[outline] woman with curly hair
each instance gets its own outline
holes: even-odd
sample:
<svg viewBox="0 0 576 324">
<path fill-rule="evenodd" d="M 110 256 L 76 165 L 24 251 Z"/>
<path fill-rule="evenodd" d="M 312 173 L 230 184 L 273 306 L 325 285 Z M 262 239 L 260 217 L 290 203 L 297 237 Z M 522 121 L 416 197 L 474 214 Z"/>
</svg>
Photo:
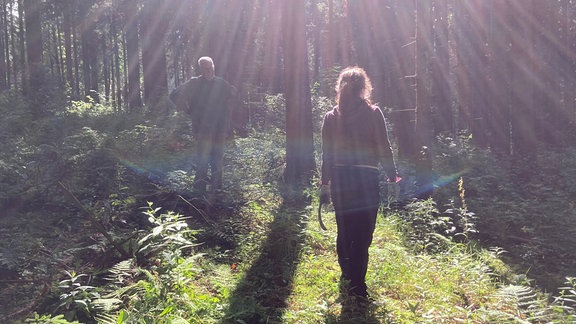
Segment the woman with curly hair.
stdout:
<svg viewBox="0 0 576 324">
<path fill-rule="evenodd" d="M 399 181 L 383 113 L 379 107 L 372 104 L 370 100 L 372 85 L 365 71 L 359 67 L 348 67 L 340 73 L 336 87 L 336 95 L 337 106 L 325 114 L 322 127 L 322 158 L 320 200 L 325 203 L 332 199 L 335 211 L 337 226 L 337 248 L 338 260 L 341 270 L 341 287 L 347 287 L 343 292 L 347 296 L 364 301 L 369 300 L 365 280 L 368 264 L 368 250 L 371 244 L 380 202 L 379 183 L 380 167 L 384 170 L 391 184 Z"/>
</svg>

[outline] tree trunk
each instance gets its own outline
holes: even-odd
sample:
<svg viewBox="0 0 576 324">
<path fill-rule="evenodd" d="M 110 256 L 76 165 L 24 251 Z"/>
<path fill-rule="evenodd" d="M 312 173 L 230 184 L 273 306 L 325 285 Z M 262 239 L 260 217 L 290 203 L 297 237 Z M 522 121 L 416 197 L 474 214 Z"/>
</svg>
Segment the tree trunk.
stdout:
<svg viewBox="0 0 576 324">
<path fill-rule="evenodd" d="M 324 53 L 325 68 L 329 72 L 333 67 L 335 63 L 335 57 L 336 53 L 335 40 L 337 36 L 336 33 L 334 19 L 335 21 L 334 4 L 334 0 L 328 0 L 328 6 L 327 39 L 327 47 Z M 332 93 L 331 91 L 327 93 Z"/>
<path fill-rule="evenodd" d="M 415 88 L 415 77 L 416 73 L 415 64 L 416 57 L 415 24 L 414 16 L 416 1 L 390 0 L 390 10 L 386 16 L 388 35 L 390 45 L 385 52 L 384 57 L 389 58 L 404 58 L 393 61 L 388 65 L 387 88 L 385 98 L 386 106 L 391 108 L 390 119 L 394 126 L 398 149 L 398 158 L 411 158 L 418 152 L 414 130 L 416 101 Z"/>
<path fill-rule="evenodd" d="M 167 64 L 165 46 L 165 38 L 167 19 L 158 12 L 158 8 L 164 8 L 163 0 L 148 0 L 144 2 L 143 15 L 143 19 L 140 25 L 142 36 L 142 59 L 144 87 L 144 97 L 146 105 L 152 107 L 156 105 L 162 96 L 166 95 L 168 90 L 167 73 Z"/>
<path fill-rule="evenodd" d="M 30 73 L 32 72 L 42 64 L 42 46 L 43 44 L 41 28 L 41 17 L 40 13 L 42 0 L 23 0 L 25 17 L 26 43 L 26 52 L 28 60 L 27 61 Z"/>
<path fill-rule="evenodd" d="M 448 0 L 435 0 L 434 3 L 432 35 L 432 43 L 430 69 L 431 76 L 430 85 L 431 104 L 435 113 L 432 117 L 434 128 L 434 135 L 444 131 L 452 135 L 456 132 L 455 127 L 452 101 L 453 97 L 450 88 L 453 76 L 450 72 L 450 46 L 449 38 L 450 30 L 448 21 L 449 19 L 449 7 Z"/>
<path fill-rule="evenodd" d="M 73 53 L 72 46 L 73 24 L 72 19 L 73 7 L 72 3 L 68 1 L 63 10 L 63 27 L 65 56 L 65 70 L 66 80 L 71 89 L 72 95 L 74 97 L 78 97 L 79 93 L 74 79 L 73 64 Z"/>
<path fill-rule="evenodd" d="M 41 0 L 23 0 L 23 4 L 25 31 L 25 38 L 27 61 L 27 83 L 24 87 L 24 90 L 27 95 L 33 96 L 41 85 L 42 81 L 40 76 L 42 61 L 42 55 L 43 43 L 41 29 L 41 17 L 40 13 L 41 7 Z"/>
<path fill-rule="evenodd" d="M 9 15 L 10 19 L 9 28 L 7 25 L 7 39 L 6 54 L 6 58 L 10 57 L 10 51 L 16 52 L 17 46 L 18 34 L 16 30 L 16 25 L 17 19 L 14 17 L 15 15 L 14 7 L 15 3 L 11 0 L 6 13 Z M 14 58 L 11 63 L 7 62 L 8 66 L 7 77 L 8 83 L 11 88 L 18 83 L 18 77 L 20 65 L 18 63 L 18 59 Z"/>
<path fill-rule="evenodd" d="M 564 20 L 564 24 L 565 28 L 563 29 L 566 35 L 564 42 L 567 54 L 567 59 L 569 62 L 569 70 L 563 70 L 568 73 L 567 78 L 566 89 L 572 89 L 572 91 L 568 91 L 564 94 L 565 100 L 565 114 L 566 122 L 568 122 L 570 127 L 568 132 L 572 137 L 573 141 L 576 137 L 576 90 L 576 76 L 572 73 L 570 71 L 576 71 L 576 57 L 574 57 L 572 53 L 576 53 L 576 34 L 569 27 L 575 28 L 574 23 L 576 20 L 576 1 L 565 0 L 566 16 Z"/>
<path fill-rule="evenodd" d="M 112 84 L 111 80 L 112 78 L 111 74 L 112 70 L 111 63 L 111 57 L 110 53 L 108 53 L 107 49 L 109 45 L 107 39 L 106 35 L 102 36 L 100 42 L 100 46 L 102 53 L 102 76 L 104 84 L 104 93 L 106 100 L 111 100 L 111 88 Z"/>
<path fill-rule="evenodd" d="M 301 185 L 307 185 L 315 169 L 313 150 L 312 108 L 309 81 L 308 58 L 305 25 L 305 0 L 300 0 L 283 2 L 283 40 L 286 107 L 286 158 L 285 181 L 292 190 Z"/>
<path fill-rule="evenodd" d="M 431 87 L 430 82 L 431 72 L 429 67 L 433 50 L 430 40 L 432 39 L 432 14 L 430 6 L 424 4 L 421 0 L 416 0 L 416 55 L 415 59 L 416 65 L 416 114 L 415 131 L 417 143 L 416 153 L 413 157 L 416 166 L 415 175 L 416 181 L 422 194 L 420 198 L 429 198 L 431 193 L 429 189 L 432 185 L 429 181 L 432 170 L 432 160 L 430 149 L 434 136 L 431 121 Z"/>
<path fill-rule="evenodd" d="M 24 9 L 23 0 L 18 0 L 18 44 L 19 50 L 21 55 L 19 56 L 18 65 L 19 65 L 22 84 L 24 85 L 27 76 L 26 61 L 24 53 L 26 52 L 26 38 L 24 33 L 25 29 L 24 18 Z"/>
<path fill-rule="evenodd" d="M 0 26 L 4 27 L 0 32 L 0 92 L 9 88 L 8 81 L 8 63 L 6 59 L 9 52 L 7 51 L 8 47 L 8 25 L 7 16 L 8 6 L 6 5 L 6 1 L 3 1 L 2 8 L 4 8 L 1 13 L 0 20 Z"/>
<path fill-rule="evenodd" d="M 511 50 L 510 63 L 513 70 L 511 87 L 512 95 L 512 103 L 511 108 L 513 112 L 510 120 L 512 125 L 512 137 L 513 153 L 521 155 L 523 157 L 533 157 L 536 152 L 537 145 L 536 130 L 536 122 L 539 112 L 535 110 L 535 78 L 531 73 L 535 71 L 534 60 L 534 38 L 536 30 L 531 20 L 525 17 L 531 17 L 535 9 L 535 5 L 534 1 L 515 0 L 509 2 L 512 7 L 509 12 L 512 16 L 508 17 L 512 23 L 508 32 L 513 38 L 511 42 Z"/>
<path fill-rule="evenodd" d="M 84 97 L 89 98 L 95 102 L 99 102 L 98 91 L 97 64 L 97 58 L 99 39 L 95 29 L 95 17 L 92 16 L 91 11 L 91 6 L 89 2 L 82 2 L 81 5 L 80 17 L 82 21 L 81 28 L 81 40 L 82 70 L 84 90 Z"/>
<path fill-rule="evenodd" d="M 111 24 L 111 29 L 113 37 L 113 49 L 112 53 L 113 71 L 113 90 L 114 105 L 117 111 L 121 111 L 123 104 L 123 100 L 121 87 L 121 83 L 120 62 L 119 39 L 121 36 L 118 30 L 118 22 L 116 14 L 112 14 L 113 16 Z"/>
<path fill-rule="evenodd" d="M 139 15 L 136 1 L 126 1 L 123 6 L 124 16 L 126 17 L 125 34 L 126 43 L 127 71 L 128 75 L 127 79 L 127 93 L 128 109 L 132 111 L 137 108 L 141 108 L 142 105 L 140 74 L 139 43 L 138 24 L 138 19 Z"/>
</svg>

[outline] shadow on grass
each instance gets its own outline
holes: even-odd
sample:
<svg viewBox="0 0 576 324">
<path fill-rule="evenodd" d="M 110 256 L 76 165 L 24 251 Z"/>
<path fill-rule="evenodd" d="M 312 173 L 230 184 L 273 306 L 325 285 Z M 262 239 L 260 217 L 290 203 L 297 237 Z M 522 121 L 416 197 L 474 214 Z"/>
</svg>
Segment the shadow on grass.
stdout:
<svg viewBox="0 0 576 324">
<path fill-rule="evenodd" d="M 287 306 L 287 300 L 292 291 L 294 274 L 299 262 L 300 251 L 305 240 L 306 213 L 304 209 L 308 202 L 305 198 L 300 199 L 291 199 L 289 203 L 285 202 L 278 210 L 270 226 L 270 232 L 263 246 L 259 257 L 255 261 L 244 277 L 231 294 L 229 307 L 224 318 L 220 323 L 277 323 L 282 322 L 282 318 Z"/>
</svg>

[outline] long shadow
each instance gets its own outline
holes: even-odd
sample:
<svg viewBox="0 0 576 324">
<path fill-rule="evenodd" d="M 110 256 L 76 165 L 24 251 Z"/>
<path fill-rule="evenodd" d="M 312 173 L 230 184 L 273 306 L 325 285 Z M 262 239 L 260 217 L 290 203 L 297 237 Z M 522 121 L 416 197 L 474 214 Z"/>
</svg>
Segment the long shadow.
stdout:
<svg viewBox="0 0 576 324">
<path fill-rule="evenodd" d="M 270 226 L 270 232 L 262 248 L 261 253 L 231 295 L 229 307 L 224 318 L 220 323 L 280 323 L 287 306 L 287 300 L 292 291 L 294 274 L 299 262 L 300 251 L 305 240 L 306 215 L 304 209 L 307 203 L 306 198 L 294 199 L 286 200 L 276 213 L 275 217 Z"/>
</svg>

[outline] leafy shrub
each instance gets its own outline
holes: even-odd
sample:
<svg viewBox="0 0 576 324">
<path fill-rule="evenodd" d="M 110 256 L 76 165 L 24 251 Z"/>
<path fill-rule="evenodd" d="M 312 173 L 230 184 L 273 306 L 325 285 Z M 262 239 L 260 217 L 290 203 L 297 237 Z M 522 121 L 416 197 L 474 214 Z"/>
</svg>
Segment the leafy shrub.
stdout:
<svg viewBox="0 0 576 324">
<path fill-rule="evenodd" d="M 128 129 L 121 131 L 114 140 L 112 147 L 113 153 L 120 161 L 130 166 L 134 171 L 162 177 L 170 170 L 187 169 L 191 169 L 192 151 L 192 139 L 189 133 L 179 133 L 151 123 L 142 123 Z"/>
<path fill-rule="evenodd" d="M 312 112 L 313 130 L 315 134 L 320 134 L 324 115 L 334 107 L 335 105 L 334 99 L 330 97 L 322 96 L 320 91 L 319 85 L 315 85 L 312 90 Z"/>
<path fill-rule="evenodd" d="M 60 295 L 60 302 L 56 310 L 61 309 L 65 311 L 65 318 L 68 320 L 83 320 L 92 318 L 94 311 L 94 301 L 100 297 L 96 287 L 88 285 L 82 283 L 83 278 L 87 278 L 87 274 L 77 274 L 73 271 L 71 272 L 65 271 L 67 278 L 61 281 L 60 282 L 58 288 L 62 291 Z"/>
<path fill-rule="evenodd" d="M 489 150 L 482 150 L 471 146 L 469 136 L 463 134 L 457 138 L 440 137 L 435 151 L 434 170 L 440 176 L 434 196 L 439 205 L 449 204 L 459 196 L 458 187 L 454 182 L 459 176 L 465 180 L 467 204 L 470 210 L 475 212 L 474 216 L 479 239 L 485 242 L 495 242 L 509 251 L 509 255 L 523 268 L 529 268 L 532 275 L 538 279 L 538 283 L 549 289 L 555 289 L 566 275 L 576 266 L 576 256 L 573 248 L 576 244 L 576 229 L 573 225 L 574 209 L 571 203 L 576 197 L 576 187 L 572 181 L 576 167 L 576 152 L 572 149 L 567 149 L 562 152 L 541 148 L 536 158 L 528 162 L 518 158 L 507 158 L 495 155 Z M 530 176 L 517 176 L 521 174 L 527 174 Z"/>
<path fill-rule="evenodd" d="M 60 315 L 53 316 L 49 315 L 40 315 L 36 313 L 35 313 L 33 318 L 29 318 L 25 320 L 25 323 L 46 324 L 78 324 L 81 322 L 75 321 L 70 321 L 66 320 L 64 315 L 60 314 Z"/>
<path fill-rule="evenodd" d="M 64 113 L 69 116 L 85 117 L 99 117 L 105 115 L 110 114 L 114 112 L 111 106 L 95 102 L 91 96 L 87 96 L 85 101 L 71 101 L 71 106 L 70 104 Z"/>
<path fill-rule="evenodd" d="M 15 90 L 0 93 L 0 136 L 4 139 L 15 137 L 15 135 L 22 136 L 22 131 L 28 127 L 30 122 L 34 120 L 28 104 L 20 92 Z"/>
<path fill-rule="evenodd" d="M 139 259 L 147 260 L 149 262 L 155 258 L 159 258 L 160 263 L 168 263 L 171 265 L 177 264 L 183 250 L 188 249 L 195 245 L 192 241 L 194 232 L 189 229 L 184 217 L 170 211 L 157 215 L 160 208 L 153 208 L 152 203 L 149 203 L 148 208 L 144 213 L 153 227 L 150 232 L 143 237 L 138 242 L 139 248 L 137 252 Z"/>
<path fill-rule="evenodd" d="M 160 208 L 155 208 L 149 203 L 144 215 L 153 226 L 138 240 L 138 247 L 136 257 L 142 267 L 137 267 L 129 260 L 121 262 L 110 269 L 109 285 L 103 288 L 109 291 L 104 297 L 96 301 L 100 305 L 109 305 L 108 309 L 98 315 L 102 323 L 129 323 L 135 320 L 157 321 L 161 319 L 166 322 L 182 319 L 186 311 L 190 317 L 196 307 L 190 303 L 198 303 L 197 299 L 192 298 L 189 284 L 190 280 L 196 277 L 201 271 L 199 265 L 202 254 L 193 254 L 195 231 L 189 229 L 184 217 L 169 211 L 165 213 L 159 213 Z"/>
<path fill-rule="evenodd" d="M 427 250 L 440 251 L 444 246 L 443 241 L 446 240 L 440 237 L 449 235 L 454 229 L 450 218 L 439 214 L 435 202 L 431 199 L 427 200 L 415 200 L 409 203 L 399 214 L 401 218 L 406 224 L 406 228 L 402 229 L 404 230 L 409 241 L 408 245 L 414 247 L 416 251 Z"/>
</svg>

